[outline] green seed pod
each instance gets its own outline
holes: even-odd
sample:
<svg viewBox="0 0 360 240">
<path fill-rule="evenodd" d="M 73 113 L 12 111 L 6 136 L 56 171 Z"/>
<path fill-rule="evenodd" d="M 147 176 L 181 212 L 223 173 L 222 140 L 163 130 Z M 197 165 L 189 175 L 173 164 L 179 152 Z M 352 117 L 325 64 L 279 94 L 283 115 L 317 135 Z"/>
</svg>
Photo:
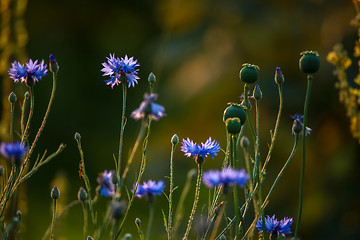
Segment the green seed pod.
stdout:
<svg viewBox="0 0 360 240">
<path fill-rule="evenodd" d="M 17 101 L 17 98 L 14 92 L 11 92 L 8 98 L 9 102 L 13 104 Z"/>
<path fill-rule="evenodd" d="M 256 81 L 258 77 L 258 71 L 260 70 L 258 66 L 246 63 L 247 64 L 243 64 L 243 68 L 240 71 L 239 76 L 241 81 L 245 83 L 252 83 L 256 82 Z"/>
<path fill-rule="evenodd" d="M 223 120 L 226 124 L 226 120 L 230 118 L 239 118 L 242 126 L 245 123 L 246 119 L 246 112 L 243 106 L 234 103 L 230 103 L 232 104 L 226 108 L 223 115 Z"/>
<path fill-rule="evenodd" d="M 78 200 L 82 201 L 83 202 L 87 200 L 88 198 L 87 192 L 81 187 L 80 188 L 78 192 Z"/>
<path fill-rule="evenodd" d="M 152 84 L 156 82 L 156 78 L 154 74 L 151 72 L 148 77 L 148 81 L 151 85 Z"/>
<path fill-rule="evenodd" d="M 302 71 L 307 74 L 312 74 L 318 71 L 320 67 L 320 63 L 319 54 L 315 51 L 306 51 L 301 53 L 301 57 L 299 61 L 299 66 L 301 70 Z"/>
<path fill-rule="evenodd" d="M 179 139 L 177 135 L 175 134 L 174 134 L 171 139 L 171 143 L 174 145 L 176 145 L 179 141 Z"/>
<path fill-rule="evenodd" d="M 230 118 L 226 120 L 227 133 L 228 132 L 230 134 L 238 134 L 240 132 L 241 128 L 241 126 L 242 126 L 239 118 Z"/>
<path fill-rule="evenodd" d="M 55 185 L 52 190 L 51 193 L 51 198 L 55 200 L 59 198 L 60 196 L 60 192 L 56 185 Z"/>
</svg>

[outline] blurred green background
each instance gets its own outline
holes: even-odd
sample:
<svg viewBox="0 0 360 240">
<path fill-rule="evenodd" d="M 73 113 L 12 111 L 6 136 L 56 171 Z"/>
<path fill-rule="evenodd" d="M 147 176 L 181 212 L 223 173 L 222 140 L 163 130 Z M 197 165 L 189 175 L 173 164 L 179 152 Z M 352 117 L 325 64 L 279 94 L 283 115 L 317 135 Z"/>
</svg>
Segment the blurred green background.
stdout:
<svg viewBox="0 0 360 240">
<path fill-rule="evenodd" d="M 298 70 L 299 53 L 305 50 L 317 50 L 320 54 L 322 69 L 315 75 L 309 113 L 309 126 L 314 130 L 308 140 L 308 155 L 305 184 L 303 219 L 301 229 L 301 239 L 355 239 L 360 235 L 359 143 L 351 137 L 344 108 L 338 101 L 338 95 L 334 85 L 333 67 L 324 59 L 335 43 L 342 42 L 351 54 L 357 31 L 348 24 L 356 14 L 351 0 L 268 0 L 234 0 L 222 1 L 202 0 L 112 1 L 76 0 L 51 1 L 1 0 L 1 42 L 3 99 L 2 110 L 9 107 L 6 99 L 10 91 L 10 80 L 6 72 L 11 62 L 16 59 L 25 62 L 30 58 L 48 60 L 49 53 L 54 53 L 60 66 L 58 85 L 55 101 L 44 132 L 38 144 L 37 153 L 41 154 L 44 150 L 55 151 L 61 142 L 67 145 L 66 150 L 56 159 L 41 169 L 22 187 L 20 207 L 24 214 L 24 239 L 40 239 L 51 221 L 51 205 L 50 190 L 55 183 L 63 193 L 59 203 L 63 205 L 75 199 L 79 188 L 83 183 L 78 176 L 79 155 L 73 137 L 75 132 L 81 132 L 87 171 L 94 189 L 98 172 L 115 168 L 112 155 L 117 153 L 121 114 L 121 88 L 105 86 L 101 63 L 112 53 L 119 57 L 134 56 L 140 64 L 139 84 L 128 91 L 127 117 L 139 105 L 148 89 L 147 76 L 151 71 L 157 76 L 156 90 L 159 95 L 158 102 L 166 107 L 167 116 L 153 124 L 148 151 L 148 164 L 143 179 L 165 180 L 167 186 L 171 136 L 176 133 L 180 139 L 189 137 L 197 142 L 205 141 L 210 135 L 225 148 L 226 140 L 222 114 L 228 102 L 238 102 L 243 89 L 238 73 L 243 63 L 257 64 L 261 69 L 258 83 L 263 91 L 261 106 L 261 134 L 262 156 L 265 156 L 270 137 L 269 130 L 274 127 L 278 106 L 277 87 L 273 79 L 276 66 L 280 66 L 285 77 L 284 94 L 284 109 L 279 135 L 268 170 L 267 180 L 263 189 L 267 192 L 273 180 L 290 153 L 293 140 L 290 115 L 303 112 L 307 77 Z M 299 150 L 284 176 L 265 211 L 269 215 L 296 217 L 301 154 Z M 57 223 L 57 239 L 82 239 L 82 209 L 77 205 Z M 36 98 L 32 138 L 40 124 L 51 92 L 51 76 L 46 76 L 35 88 Z M 173 196 L 177 200 L 189 169 L 196 167 L 193 160 L 184 157 L 178 146 L 175 156 L 175 185 L 181 186 Z M 135 216 L 141 218 L 145 228 L 148 208 L 144 199 L 137 199 L 128 219 L 128 223 L 123 232 L 131 232 L 136 240 Z M 155 239 L 165 236 L 161 210 L 168 211 L 164 196 L 157 199 L 157 211 L 152 231 Z M 124 156 L 126 156 L 135 140 L 140 124 L 129 117 L 125 132 Z M 204 169 L 220 168 L 223 156 L 222 152 L 213 160 L 207 158 Z M 11 86 L 21 100 L 26 88 L 20 84 Z M 203 187 L 198 213 L 206 202 L 207 191 Z M 133 180 L 139 161 L 138 154 L 129 176 Z M 186 213 L 190 212 L 193 196 L 192 192 L 187 199 Z M 106 201 L 102 198 L 97 208 L 100 217 Z M 352 78 L 358 73 L 355 66 L 348 70 Z M 2 128 L 3 141 L 7 137 Z"/>
</svg>

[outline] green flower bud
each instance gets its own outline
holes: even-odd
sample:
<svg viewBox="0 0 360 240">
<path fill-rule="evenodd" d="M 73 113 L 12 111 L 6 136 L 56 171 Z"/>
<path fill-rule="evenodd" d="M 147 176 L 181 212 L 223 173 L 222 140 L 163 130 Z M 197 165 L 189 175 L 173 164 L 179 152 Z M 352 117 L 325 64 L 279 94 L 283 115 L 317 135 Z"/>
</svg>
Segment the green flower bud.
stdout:
<svg viewBox="0 0 360 240">
<path fill-rule="evenodd" d="M 148 77 L 148 81 L 151 85 L 152 84 L 156 82 L 156 78 L 154 74 L 151 72 Z"/>
<path fill-rule="evenodd" d="M 17 101 L 17 98 L 14 92 L 11 92 L 8 98 L 9 102 L 13 104 Z"/>
<path fill-rule="evenodd" d="M 179 141 L 179 139 L 177 135 L 175 134 L 174 134 L 171 139 L 171 143 L 174 145 L 176 145 Z"/>
<path fill-rule="evenodd" d="M 127 203 L 126 201 L 123 201 L 119 202 L 112 202 L 111 205 L 111 214 L 114 220 L 119 220 L 123 217 L 127 207 Z"/>
<path fill-rule="evenodd" d="M 315 51 L 306 51 L 301 53 L 301 57 L 299 61 L 299 66 L 301 70 L 302 71 L 307 74 L 312 74 L 318 71 L 320 67 L 320 63 L 319 54 Z"/>
<path fill-rule="evenodd" d="M 80 141 L 81 140 L 81 136 L 77 131 L 74 136 L 74 137 L 76 141 Z"/>
<path fill-rule="evenodd" d="M 126 233 L 122 239 L 123 240 L 127 240 L 132 239 L 132 235 L 129 233 L 127 233 L 127 235 Z"/>
<path fill-rule="evenodd" d="M 284 81 L 284 77 L 281 71 L 280 67 L 277 67 L 275 72 L 275 76 L 274 79 L 276 83 L 280 85 L 281 84 L 283 84 L 285 80 Z"/>
<path fill-rule="evenodd" d="M 80 188 L 78 192 L 78 200 L 82 201 L 83 202 L 87 200 L 88 198 L 87 192 L 81 187 Z"/>
<path fill-rule="evenodd" d="M 258 66 L 246 63 L 247 64 L 243 64 L 243 68 L 240 71 L 239 76 L 241 81 L 245 83 L 252 83 L 256 82 L 256 81 L 258 77 L 258 71 L 260 70 Z"/>
<path fill-rule="evenodd" d="M 242 126 L 245 123 L 246 119 L 246 112 L 243 106 L 233 103 L 231 103 L 225 110 L 223 116 L 223 120 L 226 124 L 226 120 L 230 118 L 239 118 Z"/>
<path fill-rule="evenodd" d="M 242 126 L 239 118 L 230 118 L 226 120 L 226 124 L 227 132 L 230 134 L 238 134 L 241 130 L 241 126 Z"/>
<path fill-rule="evenodd" d="M 225 235 L 221 235 L 220 238 L 220 240 L 226 240 L 226 236 Z"/>
<path fill-rule="evenodd" d="M 141 222 L 142 221 L 138 218 L 135 219 L 135 224 L 136 224 L 138 228 L 140 228 Z"/>
<path fill-rule="evenodd" d="M 51 193 L 51 198 L 55 200 L 59 198 L 60 196 L 60 192 L 56 185 L 55 185 L 52 190 Z"/>
<path fill-rule="evenodd" d="M 93 239 L 90 235 L 89 237 L 88 235 L 87 240 L 93 240 Z"/>
<path fill-rule="evenodd" d="M 30 95 L 31 94 L 27 91 L 26 93 L 25 91 L 24 97 L 27 99 L 29 99 Z"/>
<path fill-rule="evenodd" d="M 118 176 L 114 170 L 112 174 L 112 180 L 111 178 L 112 183 L 116 185 L 118 182 L 119 184 L 119 180 Z"/>
<path fill-rule="evenodd" d="M 16 215 L 17 216 L 20 221 L 22 217 L 22 212 L 19 210 L 17 210 Z"/>
<path fill-rule="evenodd" d="M 59 68 L 59 66 L 53 54 L 50 54 L 49 58 L 50 62 L 49 65 L 50 71 L 55 73 L 58 72 Z"/>
<path fill-rule="evenodd" d="M 245 136 L 243 136 L 240 141 L 240 145 L 242 148 L 246 148 L 249 147 L 250 143 L 248 138 Z"/>
<path fill-rule="evenodd" d="M 296 120 L 294 120 L 293 123 L 292 130 L 293 134 L 301 134 L 303 129 L 303 124 L 300 122 Z"/>
<path fill-rule="evenodd" d="M 260 100 L 262 97 L 262 92 L 259 86 L 260 85 L 256 85 L 253 91 L 253 96 L 256 100 Z"/>
</svg>

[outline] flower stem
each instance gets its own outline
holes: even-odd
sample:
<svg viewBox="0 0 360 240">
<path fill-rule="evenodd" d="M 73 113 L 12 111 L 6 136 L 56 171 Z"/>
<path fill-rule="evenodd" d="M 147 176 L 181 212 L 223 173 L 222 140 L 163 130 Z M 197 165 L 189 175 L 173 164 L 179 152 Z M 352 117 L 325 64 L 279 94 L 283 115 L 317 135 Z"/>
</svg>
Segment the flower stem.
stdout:
<svg viewBox="0 0 360 240">
<path fill-rule="evenodd" d="M 56 201 L 58 200 L 54 199 L 53 200 L 53 215 L 51 227 L 51 231 L 50 238 L 51 240 L 54 239 L 55 222 L 56 214 Z"/>
<path fill-rule="evenodd" d="M 168 227 L 167 232 L 168 236 L 168 240 L 171 240 L 172 234 L 172 222 L 173 204 L 172 200 L 173 196 L 173 160 L 176 144 L 172 143 L 172 148 L 170 160 L 170 177 L 169 202 L 169 206 L 168 223 Z"/>
<path fill-rule="evenodd" d="M 122 83 L 123 95 L 123 96 L 122 115 L 120 131 L 119 150 L 118 157 L 117 170 L 117 174 L 120 180 L 121 163 L 121 159 L 123 143 L 123 139 L 125 124 L 125 120 L 126 120 L 125 116 L 126 104 L 127 90 L 126 83 Z"/>
<path fill-rule="evenodd" d="M 150 235 L 151 229 L 152 224 L 154 216 L 155 203 L 155 199 L 150 202 L 150 204 L 149 215 L 147 229 L 146 233 L 145 240 L 148 240 Z"/>
<path fill-rule="evenodd" d="M 84 224 L 83 227 L 83 239 L 86 239 L 87 234 L 87 230 L 88 226 L 87 228 L 88 215 L 86 205 L 84 200 L 81 204 L 83 212 L 84 223 L 82 224 Z"/>
<path fill-rule="evenodd" d="M 202 164 L 198 164 L 198 173 L 196 185 L 195 196 L 193 205 L 191 213 L 189 219 L 185 234 L 184 235 L 183 239 L 187 239 L 191 229 L 192 224 L 196 210 L 199 198 L 201 184 L 202 178 Z"/>
<path fill-rule="evenodd" d="M 240 216 L 239 202 L 237 185 L 235 183 L 233 187 L 234 202 L 234 206 L 236 219 L 235 226 L 235 235 L 238 239 L 239 236 L 239 232 Z M 231 160 L 232 166 L 235 170 L 237 168 L 236 149 L 237 136 L 235 135 L 231 135 Z"/>
<path fill-rule="evenodd" d="M 24 143 L 26 141 L 28 133 L 30 127 L 30 123 L 33 115 L 34 107 L 34 98 L 33 87 L 29 88 L 30 102 L 30 106 L 29 113 L 26 125 L 21 139 L 21 143 Z"/>
<path fill-rule="evenodd" d="M 302 139 L 302 163 L 300 179 L 299 196 L 298 215 L 296 227 L 294 236 L 297 238 L 299 231 L 301 219 L 302 211 L 303 194 L 304 180 L 305 167 L 306 149 L 306 131 L 307 117 L 310 99 L 311 88 L 312 84 L 313 75 L 309 74 L 308 75 L 307 77 L 308 81 L 307 89 L 306 93 L 304 109 L 303 127 L 302 134 L 303 134 Z"/>
<path fill-rule="evenodd" d="M 244 99 L 246 110 L 247 119 L 249 123 L 250 128 L 252 136 L 254 141 L 257 139 L 255 139 L 256 137 L 255 132 L 252 122 L 250 114 L 250 112 L 248 100 L 248 93 L 249 87 L 247 83 L 245 83 L 244 88 Z"/>
<path fill-rule="evenodd" d="M 10 118 L 10 142 L 13 142 L 13 124 L 14 112 L 15 104 L 13 103 L 11 103 L 11 107 Z"/>
</svg>

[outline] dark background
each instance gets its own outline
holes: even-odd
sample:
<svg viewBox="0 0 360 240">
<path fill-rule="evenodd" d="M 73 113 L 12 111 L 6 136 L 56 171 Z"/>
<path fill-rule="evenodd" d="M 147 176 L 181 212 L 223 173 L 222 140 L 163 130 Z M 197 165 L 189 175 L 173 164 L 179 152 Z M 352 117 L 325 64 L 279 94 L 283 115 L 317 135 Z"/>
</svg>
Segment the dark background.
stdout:
<svg viewBox="0 0 360 240">
<path fill-rule="evenodd" d="M 79 154 L 73 137 L 76 131 L 81 133 L 87 171 L 94 190 L 98 173 L 114 168 L 113 153 L 117 156 L 122 102 L 121 87 L 106 87 L 101 71 L 101 63 L 112 53 L 119 57 L 132 56 L 140 62 L 138 86 L 128 89 L 127 117 L 141 103 L 144 92 L 148 92 L 147 76 L 151 71 L 157 76 L 156 91 L 159 95 L 158 102 L 166 108 L 166 117 L 157 122 L 153 122 L 148 151 L 148 164 L 143 179 L 165 180 L 167 186 L 171 136 L 176 133 L 180 139 L 189 137 L 199 143 L 211 136 L 225 149 L 226 140 L 222 114 L 228 102 L 238 102 L 244 87 L 237 75 L 243 63 L 257 64 L 261 69 L 258 82 L 263 92 L 261 104 L 261 134 L 262 156 L 266 155 L 267 145 L 270 141 L 269 130 L 274 127 L 278 106 L 277 87 L 273 80 L 275 68 L 280 66 L 285 76 L 284 93 L 284 109 L 279 135 L 268 170 L 267 180 L 263 188 L 266 193 L 271 183 L 290 153 L 293 140 L 290 115 L 303 112 L 306 84 L 306 76 L 298 70 L 299 53 L 305 50 L 318 50 L 321 61 L 321 69 L 315 76 L 311 98 L 308 125 L 314 130 L 307 141 L 308 152 L 304 197 L 304 206 L 301 234 L 302 239 L 354 239 L 360 234 L 359 187 L 359 143 L 351 137 L 348 121 L 334 85 L 333 66 L 326 62 L 326 56 L 336 42 L 342 42 L 351 55 L 357 31 L 348 24 L 356 14 L 351 0 L 273 0 L 269 1 L 251 0 L 214 1 L 210 0 L 104 1 L 85 0 L 43 1 L 29 1 L 23 17 L 26 35 L 25 54 L 20 56 L 16 49 L 7 64 L 18 58 L 23 63 L 29 58 L 48 60 L 49 53 L 54 54 L 60 66 L 56 96 L 45 130 L 38 144 L 37 153 L 41 154 L 46 148 L 50 152 L 55 151 L 61 142 L 67 145 L 65 151 L 31 178 L 21 190 L 20 209 L 25 213 L 23 239 L 40 239 L 51 221 L 51 206 L 50 190 L 55 183 L 62 192 L 59 204 L 64 205 L 75 199 L 79 188 L 83 183 L 78 176 Z M 299 150 L 275 191 L 265 214 L 296 218 L 301 155 Z M 82 209 L 78 206 L 73 208 L 57 224 L 57 239 L 80 239 L 82 235 Z M 50 74 L 35 86 L 35 107 L 32 138 L 40 124 L 51 92 L 51 79 Z M 180 186 L 173 198 L 178 199 L 188 170 L 195 167 L 193 160 L 184 157 L 178 145 L 175 155 L 175 184 Z M 123 232 L 131 232 L 137 240 L 134 218 L 141 217 L 145 230 L 148 207 L 144 199 L 136 199 Z M 154 239 L 165 238 L 161 210 L 168 212 L 166 200 L 163 195 L 157 199 L 157 211 L 152 231 Z M 125 129 L 124 156 L 129 152 L 141 123 L 129 118 Z M 206 159 L 205 170 L 220 167 L 224 155 L 220 152 L 215 159 Z M 12 87 L 21 101 L 26 88 L 19 84 Z M 199 210 L 207 203 L 207 190 L 203 187 Z M 102 198 L 96 209 L 101 219 L 106 200 Z M 193 196 L 192 192 L 187 199 L 186 213 L 190 212 Z M 349 71 L 349 77 L 355 77 L 357 69 L 353 66 Z M 1 78 L 3 82 L 12 82 L 5 73 Z M 129 180 L 135 176 L 135 166 L 129 175 Z M 134 166 L 138 165 L 141 156 L 137 155 Z"/>
</svg>

